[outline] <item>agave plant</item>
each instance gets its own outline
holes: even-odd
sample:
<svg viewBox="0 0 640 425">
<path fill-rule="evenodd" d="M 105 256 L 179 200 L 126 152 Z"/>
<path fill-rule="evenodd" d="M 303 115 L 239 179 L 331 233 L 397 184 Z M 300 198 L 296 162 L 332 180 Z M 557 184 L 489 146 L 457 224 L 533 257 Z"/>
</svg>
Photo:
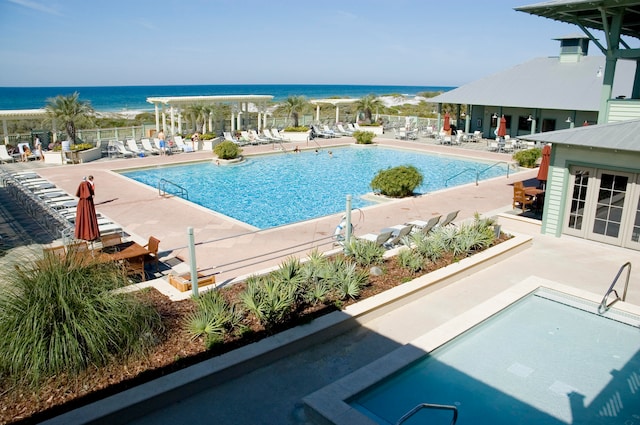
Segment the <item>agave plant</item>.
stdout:
<svg viewBox="0 0 640 425">
<path fill-rule="evenodd" d="M 345 299 L 350 298 L 354 299 L 359 296 L 363 286 L 367 284 L 368 278 L 367 272 L 362 271 L 358 271 L 355 263 L 347 263 L 344 267 L 337 271 L 331 278 L 331 284 L 339 299 Z"/>
<path fill-rule="evenodd" d="M 425 264 L 425 259 L 417 250 L 405 248 L 401 250 L 398 254 L 398 260 L 402 267 L 409 269 L 413 272 L 417 272 L 423 269 Z"/>
<path fill-rule="evenodd" d="M 347 249 L 358 265 L 364 266 L 368 266 L 376 264 L 382 264 L 385 250 L 383 246 L 379 246 L 373 242 L 365 240 L 361 240 L 353 238 L 347 243 Z"/>
<path fill-rule="evenodd" d="M 296 293 L 297 287 L 287 284 L 271 275 L 261 277 L 255 277 L 247 280 L 247 288 L 244 292 L 240 294 L 240 299 L 247 309 L 251 313 L 256 317 L 265 328 L 269 329 L 285 321 L 295 309 Z"/>
<path fill-rule="evenodd" d="M 201 294 L 200 296 L 194 299 L 197 306 L 197 311 L 189 315 L 185 319 L 185 328 L 193 340 L 204 335 L 205 343 L 208 348 L 214 343 L 222 339 L 225 333 L 239 325 L 242 318 L 241 312 L 236 307 L 229 304 L 219 291 L 215 290 L 211 290 Z"/>
</svg>

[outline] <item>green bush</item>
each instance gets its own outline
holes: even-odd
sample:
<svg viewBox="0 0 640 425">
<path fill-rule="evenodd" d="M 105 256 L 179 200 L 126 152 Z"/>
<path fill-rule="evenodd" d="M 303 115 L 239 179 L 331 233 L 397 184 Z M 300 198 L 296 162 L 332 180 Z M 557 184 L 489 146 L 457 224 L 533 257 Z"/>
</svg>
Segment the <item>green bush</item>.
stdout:
<svg viewBox="0 0 640 425">
<path fill-rule="evenodd" d="M 291 316 L 296 305 L 297 286 L 289 284 L 284 281 L 279 279 L 274 274 L 270 274 L 266 276 L 257 277 L 253 276 L 247 279 L 247 287 L 245 291 L 240 294 L 240 299 L 247 310 L 254 315 L 267 330 L 271 330 L 278 325 L 286 322 Z"/>
<path fill-rule="evenodd" d="M 62 259 L 51 254 L 30 263 L 22 262 L 16 269 L 8 267 L 0 280 L 6 283 L 0 294 L 0 375 L 9 379 L 36 385 L 46 378 L 63 373 L 77 373 L 93 365 L 99 366 L 107 364 L 113 357 L 139 352 L 155 343 L 155 336 L 161 325 L 160 316 L 154 308 L 141 302 L 133 294 L 113 291 L 128 284 L 124 271 L 113 263 L 98 262 L 84 257 L 80 260 L 72 254 Z"/>
<path fill-rule="evenodd" d="M 201 135 L 200 134 L 200 139 L 203 140 L 210 140 L 214 139 L 218 137 L 218 135 L 214 133 L 206 133 Z"/>
<path fill-rule="evenodd" d="M 218 290 L 210 290 L 205 292 L 195 299 L 197 310 L 189 315 L 185 319 L 185 327 L 187 331 L 193 339 L 203 336 L 205 337 L 205 346 L 209 348 L 221 341 L 226 333 L 240 324 L 242 316 L 236 307 L 229 304 Z"/>
<path fill-rule="evenodd" d="M 69 146 L 72 151 L 82 151 L 90 149 L 94 147 L 92 144 L 88 143 L 81 143 L 77 144 L 73 144 Z M 62 148 L 61 144 L 56 144 L 53 148 L 54 151 L 60 151 L 63 149 Z"/>
<path fill-rule="evenodd" d="M 290 126 L 291 127 L 287 127 L 283 130 L 286 132 L 305 132 L 309 131 L 309 127 L 305 126 L 300 126 L 296 127 Z"/>
<path fill-rule="evenodd" d="M 423 177 L 416 167 L 409 165 L 395 167 L 379 171 L 370 184 L 372 189 L 386 196 L 398 198 L 411 196 L 416 188 L 421 185 L 423 181 Z"/>
<path fill-rule="evenodd" d="M 516 152 L 513 156 L 513 159 L 518 162 L 519 166 L 523 167 L 532 168 L 535 166 L 536 162 L 541 156 L 541 148 L 533 148 Z"/>
<path fill-rule="evenodd" d="M 238 158 L 242 152 L 241 148 L 231 141 L 223 141 L 214 147 L 214 152 L 219 158 L 225 160 Z"/>
<path fill-rule="evenodd" d="M 375 138 L 375 134 L 372 132 L 359 130 L 359 131 L 354 131 L 353 136 L 356 140 L 357 145 L 358 144 L 372 144 L 372 140 Z"/>
<path fill-rule="evenodd" d="M 347 251 L 354 259 L 358 265 L 364 266 L 368 266 L 376 264 L 381 264 L 383 261 L 383 256 L 385 251 L 385 247 L 379 246 L 373 242 L 366 240 L 361 240 L 356 238 L 352 238 L 347 244 Z"/>
</svg>

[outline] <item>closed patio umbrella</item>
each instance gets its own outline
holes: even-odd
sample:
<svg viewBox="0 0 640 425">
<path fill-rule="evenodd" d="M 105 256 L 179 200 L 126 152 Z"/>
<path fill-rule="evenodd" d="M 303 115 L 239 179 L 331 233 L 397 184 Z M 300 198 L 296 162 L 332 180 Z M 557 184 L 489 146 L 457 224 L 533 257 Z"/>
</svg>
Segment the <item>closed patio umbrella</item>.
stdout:
<svg viewBox="0 0 640 425">
<path fill-rule="evenodd" d="M 76 239 L 84 240 L 89 242 L 97 240 L 100 236 L 97 217 L 93 200 L 94 192 L 93 184 L 89 181 L 83 180 L 80 184 L 77 190 L 76 195 L 79 199 L 77 206 L 75 225 L 75 235 Z"/>
<path fill-rule="evenodd" d="M 537 178 L 541 183 L 542 188 L 546 183 L 548 175 L 548 171 L 550 163 L 551 146 L 547 144 L 543 147 L 542 152 L 542 157 L 538 172 Z"/>
<path fill-rule="evenodd" d="M 450 115 L 447 111 L 444 116 L 444 121 L 443 130 L 448 133 L 449 132 L 451 131 L 450 120 Z"/>
<path fill-rule="evenodd" d="M 506 136 L 506 119 L 503 114 L 503 116 L 500 119 L 499 125 L 498 129 L 497 134 L 498 137 L 503 138 Z"/>
</svg>

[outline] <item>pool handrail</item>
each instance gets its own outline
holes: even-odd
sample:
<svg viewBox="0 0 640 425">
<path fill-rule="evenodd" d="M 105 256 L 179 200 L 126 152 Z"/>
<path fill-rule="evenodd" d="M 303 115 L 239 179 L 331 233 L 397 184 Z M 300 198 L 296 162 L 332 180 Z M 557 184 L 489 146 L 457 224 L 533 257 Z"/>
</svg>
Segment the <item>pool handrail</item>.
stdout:
<svg viewBox="0 0 640 425">
<path fill-rule="evenodd" d="M 606 292 L 601 302 L 598 307 L 598 313 L 603 314 L 613 304 L 618 301 L 625 301 L 628 287 L 631 269 L 631 262 L 626 262 L 621 266 L 612 283 Z M 614 288 L 623 270 L 628 266 L 628 268 L 624 288 L 622 297 L 619 296 L 617 292 Z M 614 293 L 616 297 L 611 303 L 607 303 L 610 293 Z"/>
<path fill-rule="evenodd" d="M 189 199 L 188 190 L 183 187 L 179 185 L 164 178 L 161 178 L 158 183 L 158 188 L 159 196 L 164 197 L 167 193 L 171 193 L 166 190 L 166 186 L 169 185 L 176 187 L 180 191 L 176 195 L 188 200 Z"/>
<path fill-rule="evenodd" d="M 476 186 L 480 185 L 479 184 L 479 178 L 481 174 L 498 165 L 503 164 L 507 164 L 507 173 L 506 177 L 509 178 L 509 172 L 511 167 L 513 163 L 505 161 L 499 161 L 483 169 L 478 171 L 477 169 L 471 168 L 467 168 L 460 172 L 446 179 L 444 183 L 446 188 L 448 186 L 448 182 L 454 178 L 459 176 L 469 171 L 475 171 L 476 175 Z"/>
<path fill-rule="evenodd" d="M 443 410 L 449 410 L 453 412 L 453 416 L 450 425 L 455 425 L 457 421 L 458 414 L 458 410 L 455 406 L 447 405 L 433 404 L 425 403 L 421 403 L 413 408 L 405 414 L 397 421 L 395 425 L 400 425 L 406 421 L 412 416 L 422 409 L 425 408 Z"/>
</svg>

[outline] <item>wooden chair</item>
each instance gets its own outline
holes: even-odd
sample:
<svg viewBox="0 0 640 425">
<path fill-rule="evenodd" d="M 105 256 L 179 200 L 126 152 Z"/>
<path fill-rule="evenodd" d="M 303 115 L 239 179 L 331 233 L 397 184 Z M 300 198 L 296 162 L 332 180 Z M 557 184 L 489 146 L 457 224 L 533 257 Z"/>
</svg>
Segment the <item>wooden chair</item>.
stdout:
<svg viewBox="0 0 640 425">
<path fill-rule="evenodd" d="M 89 247 L 86 241 L 81 241 L 83 242 L 78 242 L 70 244 L 67 247 L 67 253 L 80 253 L 89 251 Z"/>
<path fill-rule="evenodd" d="M 59 245 L 61 246 L 45 247 L 43 248 L 43 252 L 45 256 L 56 256 L 60 258 L 64 258 L 66 255 L 65 246 L 63 245 Z"/>
<path fill-rule="evenodd" d="M 536 200 L 535 196 L 526 195 L 523 183 L 521 182 L 515 182 L 514 185 L 514 193 L 512 207 L 514 210 L 517 204 L 524 213 L 528 205 L 529 206 L 534 205 Z"/>
<path fill-rule="evenodd" d="M 144 261 L 144 257 L 139 257 L 137 258 L 133 258 L 129 260 L 126 260 L 124 265 L 127 276 L 132 276 L 139 275 L 142 282 L 146 280 L 146 275 L 144 267 L 145 262 Z"/>
<path fill-rule="evenodd" d="M 120 233 L 115 233 L 111 234 L 108 234 L 100 237 L 101 243 L 103 248 L 114 246 L 122 243 L 122 237 Z"/>
<path fill-rule="evenodd" d="M 150 235 L 148 242 L 144 247 L 149 251 L 146 257 L 151 261 L 155 263 L 155 272 L 158 273 L 158 266 L 159 262 L 158 253 L 160 240 Z"/>
</svg>

